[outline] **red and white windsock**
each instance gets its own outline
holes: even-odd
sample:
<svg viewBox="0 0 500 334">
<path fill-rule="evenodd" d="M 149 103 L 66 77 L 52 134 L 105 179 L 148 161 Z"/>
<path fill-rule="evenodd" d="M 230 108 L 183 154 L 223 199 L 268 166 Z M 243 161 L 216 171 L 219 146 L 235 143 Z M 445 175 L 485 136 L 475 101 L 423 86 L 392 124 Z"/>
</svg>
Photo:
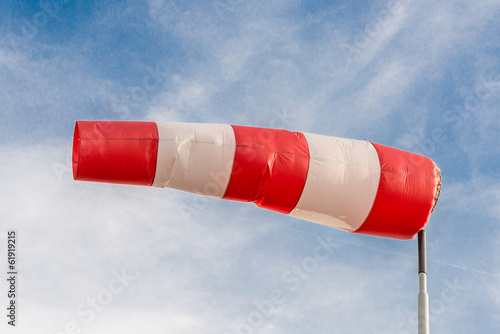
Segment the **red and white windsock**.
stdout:
<svg viewBox="0 0 500 334">
<path fill-rule="evenodd" d="M 423 156 L 370 142 L 276 129 L 216 124 L 117 121 L 76 121 L 72 160 L 74 180 L 173 188 L 198 194 L 231 200 L 253 202 L 260 207 L 350 232 L 400 239 L 411 239 L 425 226 L 438 198 L 441 184 L 440 171 L 432 160 Z"/>
</svg>

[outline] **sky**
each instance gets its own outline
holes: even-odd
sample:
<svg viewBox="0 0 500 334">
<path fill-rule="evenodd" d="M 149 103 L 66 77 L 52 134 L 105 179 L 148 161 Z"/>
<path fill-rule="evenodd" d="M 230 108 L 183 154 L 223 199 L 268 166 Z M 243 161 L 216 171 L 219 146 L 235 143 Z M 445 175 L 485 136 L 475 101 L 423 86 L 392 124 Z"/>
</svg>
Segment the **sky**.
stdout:
<svg viewBox="0 0 500 334">
<path fill-rule="evenodd" d="M 431 331 L 435 333 L 498 333 L 500 328 L 500 48 L 500 0 L 468 1 L 301 1 L 297 0 L 115 1 L 42 0 L 21 2 L 8 0 L 0 3 L 0 236 L 2 279 L 0 284 L 1 332 L 54 334 L 87 333 L 273 333 L 417 333 L 417 243 L 352 234 L 258 208 L 252 204 L 212 199 L 169 189 L 75 182 L 70 171 L 73 129 L 76 120 L 139 120 L 230 124 L 277 128 L 371 141 L 428 156 L 440 167 L 443 179 L 441 196 L 427 226 L 428 280 Z M 16 232 L 17 299 L 16 327 L 8 325 L 7 232 Z M 319 248 L 325 256 L 317 258 Z"/>
</svg>

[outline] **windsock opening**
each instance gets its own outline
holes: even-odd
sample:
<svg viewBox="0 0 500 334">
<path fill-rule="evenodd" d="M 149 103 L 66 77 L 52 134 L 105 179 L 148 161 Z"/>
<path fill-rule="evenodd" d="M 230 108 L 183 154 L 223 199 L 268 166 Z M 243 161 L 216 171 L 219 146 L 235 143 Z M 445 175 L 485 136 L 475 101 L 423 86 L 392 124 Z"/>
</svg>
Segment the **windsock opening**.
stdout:
<svg viewBox="0 0 500 334">
<path fill-rule="evenodd" d="M 72 165 L 73 169 L 73 176 L 75 180 L 121 184 L 151 186 L 155 177 L 158 143 L 158 131 L 155 122 L 104 121 L 76 121 L 73 143 Z"/>
<path fill-rule="evenodd" d="M 72 163 L 73 176 L 74 180 L 77 180 L 78 169 L 79 155 L 79 146 L 80 142 L 79 137 L 80 139 L 78 122 L 76 122 L 75 127 L 73 139 Z"/>
</svg>

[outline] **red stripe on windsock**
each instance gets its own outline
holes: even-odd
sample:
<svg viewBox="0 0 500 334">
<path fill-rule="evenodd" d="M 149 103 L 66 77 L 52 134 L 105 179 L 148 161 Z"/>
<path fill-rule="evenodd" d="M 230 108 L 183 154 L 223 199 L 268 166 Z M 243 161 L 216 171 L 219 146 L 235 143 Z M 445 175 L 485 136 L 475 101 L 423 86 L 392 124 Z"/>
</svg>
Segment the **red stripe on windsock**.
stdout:
<svg viewBox="0 0 500 334">
<path fill-rule="evenodd" d="M 377 194 L 372 208 L 366 220 L 355 233 L 365 234 L 400 239 L 411 239 L 425 226 L 431 213 L 438 195 L 440 186 L 440 177 L 439 170 L 431 159 L 420 155 L 372 143 L 378 153 L 381 169 L 381 175 Z"/>
<path fill-rule="evenodd" d="M 309 152 L 307 142 L 303 134 L 285 130 L 237 126 L 232 126 L 235 134 L 236 146 L 235 157 L 230 180 L 223 198 L 232 200 L 254 202 L 259 206 L 267 209 L 287 214 L 295 207 L 301 195 L 308 172 L 309 162 Z"/>
<path fill-rule="evenodd" d="M 72 161 L 74 180 L 134 185 L 151 186 L 155 175 L 158 145 L 158 132 L 156 123 L 152 122 L 108 121 L 77 121 L 75 127 Z"/>
</svg>

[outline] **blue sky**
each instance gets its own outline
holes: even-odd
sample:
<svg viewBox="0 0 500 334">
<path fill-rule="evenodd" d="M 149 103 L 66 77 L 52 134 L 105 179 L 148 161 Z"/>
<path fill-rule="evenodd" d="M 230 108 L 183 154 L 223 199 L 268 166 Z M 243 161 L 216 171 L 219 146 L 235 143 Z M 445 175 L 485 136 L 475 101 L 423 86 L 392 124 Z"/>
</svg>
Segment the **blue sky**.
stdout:
<svg viewBox="0 0 500 334">
<path fill-rule="evenodd" d="M 251 204 L 215 200 L 173 190 L 74 182 L 70 167 L 74 121 L 87 119 L 140 120 L 220 123 L 281 128 L 371 141 L 430 156 L 443 171 L 442 195 L 427 227 L 431 331 L 438 333 L 497 333 L 500 327 L 500 112 L 500 1 L 493 0 L 474 3 L 466 1 L 253 1 L 231 0 L 189 1 L 90 1 L 60 0 L 51 3 L 3 1 L 0 5 L 0 197 L 0 244 L 4 249 L 8 229 L 16 228 L 19 240 L 19 322 L 13 333 L 278 333 L 416 333 L 417 262 L 415 241 L 401 241 L 355 235 L 259 209 Z M 1 303 L 6 305 L 7 284 L 2 282 Z M 320 262 L 315 255 L 319 246 L 327 252 Z M 3 315 L 2 330 L 8 327 Z"/>
</svg>

